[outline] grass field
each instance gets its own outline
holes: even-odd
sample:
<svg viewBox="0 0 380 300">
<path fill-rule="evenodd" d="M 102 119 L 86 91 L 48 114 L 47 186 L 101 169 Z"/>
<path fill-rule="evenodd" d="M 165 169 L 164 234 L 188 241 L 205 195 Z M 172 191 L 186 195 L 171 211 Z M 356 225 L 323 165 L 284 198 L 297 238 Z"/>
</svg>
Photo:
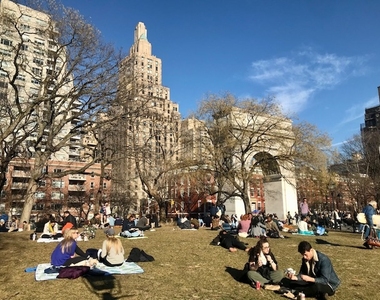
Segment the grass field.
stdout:
<svg viewBox="0 0 380 300">
<path fill-rule="evenodd" d="M 137 263 L 145 270 L 144 274 L 128 275 L 120 275 L 88 278 L 82 277 L 74 280 L 60 279 L 38 282 L 34 278 L 34 273 L 24 273 L 25 268 L 50 261 L 50 255 L 57 243 L 39 243 L 29 240 L 30 232 L 0 233 L 0 253 L 1 261 L 0 284 L 0 299 L 42 299 L 56 300 L 65 299 L 187 299 L 284 299 L 273 292 L 253 289 L 248 285 L 241 283 L 234 279 L 247 261 L 247 254 L 242 251 L 231 253 L 221 247 L 209 245 L 217 233 L 203 228 L 197 231 L 182 231 L 170 225 L 166 225 L 152 232 L 145 232 L 148 238 L 134 240 L 122 239 L 127 257 L 132 247 L 138 247 L 154 257 L 154 262 Z M 356 300 L 361 299 L 377 299 L 378 291 L 377 283 L 380 273 L 380 269 L 377 265 L 380 249 L 368 250 L 363 247 L 359 234 L 344 232 L 330 232 L 328 236 L 318 237 L 305 237 L 285 233 L 286 239 L 270 239 L 270 244 L 282 270 L 291 267 L 298 270 L 301 258 L 297 251 L 297 245 L 302 240 L 308 240 L 314 248 L 328 255 L 332 260 L 335 269 L 341 280 L 341 285 L 332 299 Z M 96 238 L 87 242 L 79 242 L 79 246 L 84 250 L 88 248 L 99 248 L 105 236 L 103 232 L 98 230 Z M 245 242 L 252 246 L 256 243 L 257 239 L 247 238 Z"/>
</svg>

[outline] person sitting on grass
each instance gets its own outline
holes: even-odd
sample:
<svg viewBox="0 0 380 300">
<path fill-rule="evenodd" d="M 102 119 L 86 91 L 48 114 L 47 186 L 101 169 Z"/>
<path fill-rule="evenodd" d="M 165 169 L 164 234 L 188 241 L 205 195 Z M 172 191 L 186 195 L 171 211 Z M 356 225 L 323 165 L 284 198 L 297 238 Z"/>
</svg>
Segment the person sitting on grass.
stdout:
<svg viewBox="0 0 380 300">
<path fill-rule="evenodd" d="M 102 217 L 100 213 L 95 213 L 93 217 L 90 221 L 90 225 L 96 228 L 102 228 Z"/>
<path fill-rule="evenodd" d="M 283 238 L 283 234 L 282 236 L 279 228 L 277 224 L 273 219 L 273 215 L 269 215 L 266 220 L 266 234 L 268 237 L 275 238 Z"/>
<path fill-rule="evenodd" d="M 298 226 L 298 233 L 304 235 L 314 235 L 314 232 L 311 230 L 309 230 L 309 226 L 310 226 L 307 221 L 308 217 L 304 215 L 301 216 L 301 221 L 299 221 Z"/>
<path fill-rule="evenodd" d="M 221 230 L 219 233 L 219 237 L 220 245 L 225 248 L 229 250 L 231 252 L 235 252 L 239 249 L 243 250 L 248 252 L 250 248 L 248 247 L 236 237 L 229 233 L 225 230 Z"/>
<path fill-rule="evenodd" d="M 248 214 L 245 214 L 241 216 L 241 219 L 238 224 L 238 235 L 241 237 L 245 238 L 248 236 L 248 232 L 250 228 L 251 224 L 251 218 L 250 220 Z"/>
<path fill-rule="evenodd" d="M 96 265 L 97 261 L 98 260 L 92 259 L 78 247 L 76 240 L 79 233 L 77 229 L 75 227 L 68 229 L 64 232 L 64 238 L 57 246 L 54 250 L 51 255 L 51 264 L 56 267 L 65 266 L 75 266 L 73 265 L 82 266 L 92 266 Z"/>
<path fill-rule="evenodd" d="M 149 220 L 149 218 L 148 218 L 143 214 L 141 214 L 141 216 L 137 222 L 136 226 L 138 229 L 142 231 L 149 230 L 151 227 Z"/>
<path fill-rule="evenodd" d="M 102 248 L 99 252 L 100 255 L 98 255 L 99 261 L 103 263 L 104 265 L 112 267 L 116 266 L 120 266 L 123 265 L 125 259 L 124 258 L 124 249 L 120 240 L 120 239 L 116 238 L 115 236 L 115 232 L 113 228 L 108 228 L 105 233 L 107 238 L 107 239 L 103 241 Z"/>
<path fill-rule="evenodd" d="M 211 230 L 217 230 L 222 229 L 222 225 L 220 221 L 220 217 L 217 215 L 215 215 L 212 220 L 211 226 Z"/>
<path fill-rule="evenodd" d="M 11 224 L 8 230 L 8 232 L 18 232 L 19 222 L 17 217 L 16 216 L 12 216 L 11 220 Z"/>
<path fill-rule="evenodd" d="M 330 296 L 334 295 L 336 290 L 340 284 L 340 280 L 334 270 L 330 259 L 324 254 L 312 248 L 311 244 L 306 241 L 301 241 L 298 246 L 298 251 L 302 256 L 302 263 L 299 274 L 287 273 L 285 278 L 283 278 L 281 282 L 285 289 L 280 290 L 287 298 L 294 298 L 302 291 L 306 297 L 315 297 L 319 300 L 323 300 L 326 299 L 326 293 Z"/>
<path fill-rule="evenodd" d="M 120 236 L 127 237 L 127 238 L 134 237 L 138 237 L 141 235 L 141 231 L 136 227 L 135 222 L 136 216 L 133 214 L 132 214 L 125 220 L 124 220 L 121 233 L 120 232 Z"/>
<path fill-rule="evenodd" d="M 6 226 L 5 221 L 6 220 L 2 219 L 0 221 L 0 232 L 8 232 L 8 228 Z"/>
<path fill-rule="evenodd" d="M 42 235 L 41 234 L 41 238 L 50 238 L 57 239 L 64 236 L 60 233 L 58 231 L 58 225 L 55 219 L 51 217 L 51 219 L 46 223 L 45 223 Z"/>
<path fill-rule="evenodd" d="M 263 285 L 265 289 L 275 290 L 281 287 L 278 285 L 283 278 L 283 272 L 279 270 L 278 263 L 274 255 L 271 250 L 269 243 L 266 237 L 261 237 L 255 246 L 249 250 L 249 257 L 247 269 L 248 269 L 247 276 L 250 281 L 252 286 L 256 288 L 256 283 L 259 282 Z"/>
</svg>

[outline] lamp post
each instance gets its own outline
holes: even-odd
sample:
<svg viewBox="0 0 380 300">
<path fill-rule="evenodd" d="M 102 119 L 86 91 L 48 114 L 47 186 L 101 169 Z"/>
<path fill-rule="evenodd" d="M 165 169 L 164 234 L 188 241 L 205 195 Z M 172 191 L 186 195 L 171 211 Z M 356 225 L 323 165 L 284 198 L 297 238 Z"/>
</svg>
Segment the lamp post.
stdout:
<svg viewBox="0 0 380 300">
<path fill-rule="evenodd" d="M 331 198 L 332 200 L 333 210 L 335 210 L 334 192 L 335 190 L 335 184 L 334 182 L 330 180 L 328 187 L 330 191 Z"/>
</svg>

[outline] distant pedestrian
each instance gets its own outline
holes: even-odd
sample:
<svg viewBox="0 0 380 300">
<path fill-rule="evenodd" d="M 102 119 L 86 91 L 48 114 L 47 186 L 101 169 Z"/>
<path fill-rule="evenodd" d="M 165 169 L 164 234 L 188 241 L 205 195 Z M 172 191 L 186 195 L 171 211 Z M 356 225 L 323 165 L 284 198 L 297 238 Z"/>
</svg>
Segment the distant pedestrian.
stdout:
<svg viewBox="0 0 380 300">
<path fill-rule="evenodd" d="M 301 202 L 300 207 L 301 215 L 303 216 L 307 216 L 310 212 L 306 197 L 304 197 L 302 203 Z"/>
</svg>

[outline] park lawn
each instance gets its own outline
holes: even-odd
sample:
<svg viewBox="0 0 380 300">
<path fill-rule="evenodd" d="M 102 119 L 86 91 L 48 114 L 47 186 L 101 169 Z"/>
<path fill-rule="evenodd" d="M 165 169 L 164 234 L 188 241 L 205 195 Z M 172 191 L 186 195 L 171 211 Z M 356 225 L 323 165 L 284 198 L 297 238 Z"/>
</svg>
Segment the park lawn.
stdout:
<svg viewBox="0 0 380 300">
<path fill-rule="evenodd" d="M 247 254 L 243 251 L 231 253 L 221 247 L 209 245 L 218 232 L 203 228 L 197 231 L 180 230 L 170 224 L 154 230 L 146 232 L 147 239 L 128 240 L 123 238 L 122 241 L 127 257 L 132 247 L 141 248 L 156 259 L 152 262 L 138 263 L 144 270 L 144 274 L 124 275 L 116 275 L 112 277 L 82 277 L 74 280 L 60 279 L 38 282 L 34 278 L 34 273 L 24 272 L 25 268 L 36 266 L 40 263 L 50 262 L 50 255 L 57 243 L 39 243 L 29 240 L 30 232 L 0 233 L 0 253 L 1 261 L 0 284 L 0 299 L 14 300 L 21 299 L 79 299 L 102 299 L 106 300 L 117 299 L 285 299 L 271 291 L 255 290 L 248 285 L 241 283 L 234 279 L 247 261 Z M 341 285 L 333 299 L 355 300 L 362 299 L 377 299 L 378 291 L 377 285 L 380 269 L 377 265 L 380 249 L 368 250 L 363 247 L 359 234 L 344 232 L 330 232 L 328 236 L 318 237 L 293 235 L 285 233 L 285 239 L 270 239 L 270 245 L 279 263 L 280 269 L 293 268 L 299 270 L 301 256 L 297 252 L 297 244 L 303 240 L 308 240 L 314 248 L 328 255 L 331 259 L 337 273 L 341 280 Z M 100 248 L 105 235 L 102 231 L 98 230 L 96 238 L 87 242 L 78 242 L 83 251 L 89 248 Z M 242 240 L 252 246 L 256 243 L 257 239 L 249 238 Z"/>
</svg>

